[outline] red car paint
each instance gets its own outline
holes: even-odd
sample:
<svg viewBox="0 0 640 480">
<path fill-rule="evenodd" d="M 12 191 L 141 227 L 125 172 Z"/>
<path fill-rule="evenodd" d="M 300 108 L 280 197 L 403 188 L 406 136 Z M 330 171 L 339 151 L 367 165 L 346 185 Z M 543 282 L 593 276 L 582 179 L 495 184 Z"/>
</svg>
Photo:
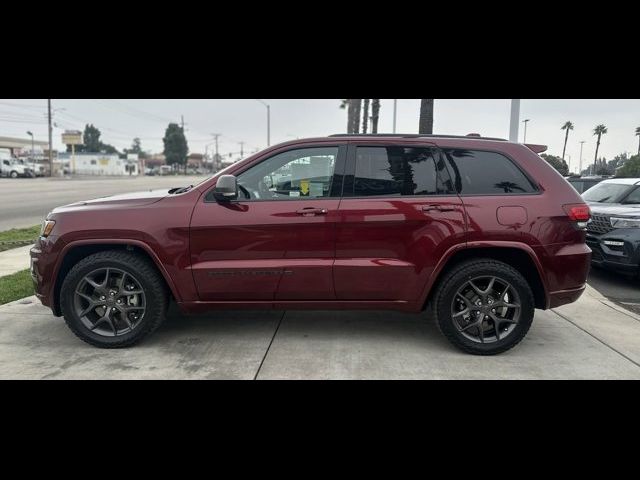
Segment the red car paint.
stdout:
<svg viewBox="0 0 640 480">
<path fill-rule="evenodd" d="M 235 201 L 224 203 L 207 200 L 207 195 L 215 186 L 220 173 L 184 193 L 171 195 L 166 191 L 114 196 L 55 209 L 47 218 L 56 222 L 51 236 L 39 239 L 31 254 L 33 275 L 38 298 L 60 316 L 59 289 L 73 255 L 85 255 L 83 248 L 136 248 L 150 256 L 165 279 L 178 305 L 187 313 L 214 308 L 386 308 L 417 312 L 423 309 L 443 269 L 460 254 L 484 257 L 507 251 L 521 252 L 532 266 L 527 279 L 540 285 L 535 301 L 538 308 L 550 308 L 577 300 L 585 288 L 591 252 L 585 243 L 585 233 L 568 217 L 563 205 L 584 203 L 578 193 L 550 166 L 528 147 L 510 142 L 476 138 L 422 137 L 349 137 L 343 136 L 292 141 L 274 146 L 232 166 L 222 173 L 237 175 L 276 154 L 297 148 L 340 146 L 345 151 L 356 146 L 424 146 L 439 149 L 470 149 L 499 152 L 512 160 L 538 186 L 535 194 L 503 195 L 465 195 L 307 199 L 280 201 Z M 345 172 L 334 173 L 341 178 Z"/>
</svg>

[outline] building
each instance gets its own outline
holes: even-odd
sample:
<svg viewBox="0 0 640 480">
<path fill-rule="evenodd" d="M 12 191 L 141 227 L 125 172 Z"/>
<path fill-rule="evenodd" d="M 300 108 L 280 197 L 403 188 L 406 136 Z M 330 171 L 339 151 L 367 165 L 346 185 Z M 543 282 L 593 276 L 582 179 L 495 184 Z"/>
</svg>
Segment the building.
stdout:
<svg viewBox="0 0 640 480">
<path fill-rule="evenodd" d="M 204 164 L 204 154 L 192 153 L 187 158 L 187 167 L 190 168 L 201 170 L 203 170 Z"/>
<path fill-rule="evenodd" d="M 65 167 L 65 169 L 79 175 L 104 175 L 108 176 L 131 175 L 138 175 L 140 171 L 138 162 L 122 159 L 116 154 L 88 153 L 75 153 L 75 166 L 72 165 L 73 161 L 71 153 L 58 153 L 58 159 Z"/>
</svg>

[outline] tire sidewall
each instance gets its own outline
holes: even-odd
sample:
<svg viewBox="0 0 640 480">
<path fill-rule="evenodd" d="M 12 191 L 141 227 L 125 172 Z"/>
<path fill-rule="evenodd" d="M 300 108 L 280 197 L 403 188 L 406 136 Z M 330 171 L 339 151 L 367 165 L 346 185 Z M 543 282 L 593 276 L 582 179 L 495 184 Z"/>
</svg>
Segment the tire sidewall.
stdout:
<svg viewBox="0 0 640 480">
<path fill-rule="evenodd" d="M 157 320 L 158 315 L 164 315 L 166 304 L 162 297 L 158 298 L 158 293 L 149 279 L 126 262 L 115 259 L 102 259 L 73 268 L 66 277 L 61 288 L 60 301 L 63 314 L 70 328 L 81 337 L 86 337 L 93 344 L 100 344 L 105 346 L 135 343 L 139 339 L 143 337 Z M 146 309 L 143 317 L 134 330 L 125 334 L 112 337 L 103 336 L 96 333 L 87 328 L 76 313 L 74 305 L 74 293 L 80 281 L 88 274 L 102 268 L 117 268 L 130 274 L 138 281 L 145 295 Z"/>
<path fill-rule="evenodd" d="M 535 309 L 533 295 L 530 287 L 522 275 L 508 265 L 498 262 L 485 262 L 479 261 L 464 266 L 454 271 L 443 283 L 443 288 L 439 293 L 436 308 L 436 314 L 439 327 L 443 334 L 455 345 L 470 353 L 485 355 L 490 355 L 503 352 L 511 348 L 521 341 L 527 333 L 532 323 Z M 517 290 L 521 304 L 520 318 L 514 329 L 507 337 L 497 341 L 483 344 L 474 342 L 463 335 L 456 327 L 451 314 L 451 306 L 457 291 L 468 281 L 481 276 L 494 276 L 506 281 Z"/>
</svg>

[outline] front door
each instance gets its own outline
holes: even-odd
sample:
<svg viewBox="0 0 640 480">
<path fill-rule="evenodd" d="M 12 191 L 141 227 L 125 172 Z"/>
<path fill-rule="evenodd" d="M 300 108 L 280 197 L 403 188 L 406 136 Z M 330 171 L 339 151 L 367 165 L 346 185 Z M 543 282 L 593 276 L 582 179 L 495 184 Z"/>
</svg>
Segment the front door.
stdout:
<svg viewBox="0 0 640 480">
<path fill-rule="evenodd" d="M 346 147 L 325 146 L 284 151 L 274 155 L 238 174 L 239 197 L 236 201 L 218 203 L 209 195 L 195 207 L 191 225 L 191 254 L 193 274 L 201 301 L 331 300 L 335 298 L 332 273 L 335 250 L 335 226 L 337 222 Z"/>
<path fill-rule="evenodd" d="M 450 247 L 465 241 L 464 206 L 454 189 L 445 164 L 436 148 L 421 146 L 409 146 L 351 145 L 349 149 L 343 199 L 339 209 L 340 217 L 336 234 L 336 259 L 334 267 L 336 299 L 382 301 L 399 300 L 411 302 L 419 299 L 436 264 Z"/>
</svg>

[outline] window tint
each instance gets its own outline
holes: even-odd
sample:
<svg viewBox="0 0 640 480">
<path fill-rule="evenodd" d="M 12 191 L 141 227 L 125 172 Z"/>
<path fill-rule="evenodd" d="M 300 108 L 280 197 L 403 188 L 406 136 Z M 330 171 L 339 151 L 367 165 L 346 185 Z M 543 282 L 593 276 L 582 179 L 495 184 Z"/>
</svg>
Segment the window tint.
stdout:
<svg viewBox="0 0 640 480">
<path fill-rule="evenodd" d="M 273 200 L 297 198 L 320 198 L 330 196 L 335 166 L 338 154 L 338 147 L 324 147 L 292 150 L 273 156 L 244 172 L 238 177 L 239 193 L 239 199 Z"/>
<path fill-rule="evenodd" d="M 444 149 L 444 154 L 453 177 L 455 186 L 458 192 L 463 195 L 481 195 L 492 194 L 497 195 L 531 193 L 537 191 L 525 175 L 506 157 L 498 153 L 482 151 L 455 149 Z"/>
<path fill-rule="evenodd" d="M 414 195 L 430 195 L 451 193 L 453 189 L 452 184 L 447 174 L 445 165 L 443 161 L 436 162 L 430 148 L 400 147 L 359 147 L 356 151 L 356 160 L 354 184 L 354 196 L 391 196 Z"/>
</svg>

